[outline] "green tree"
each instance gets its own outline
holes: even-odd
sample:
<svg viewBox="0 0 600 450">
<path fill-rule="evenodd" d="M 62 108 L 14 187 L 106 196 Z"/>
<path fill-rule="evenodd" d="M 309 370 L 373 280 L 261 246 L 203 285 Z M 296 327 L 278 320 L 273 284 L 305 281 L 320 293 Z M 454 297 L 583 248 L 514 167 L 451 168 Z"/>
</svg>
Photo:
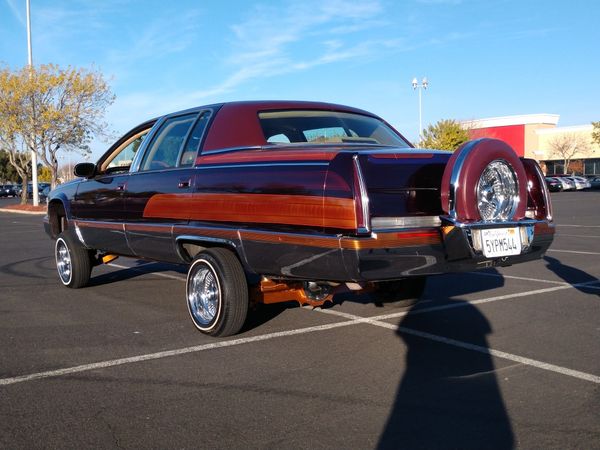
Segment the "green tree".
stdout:
<svg viewBox="0 0 600 450">
<path fill-rule="evenodd" d="M 592 136 L 592 141 L 599 145 L 600 145 L 600 121 L 596 121 L 598 122 L 592 122 L 593 127 Z"/>
<path fill-rule="evenodd" d="M 53 187 L 57 184 L 58 164 L 57 152 L 59 148 L 66 151 L 76 151 L 83 154 L 89 152 L 89 144 L 94 137 L 104 136 L 108 126 L 103 120 L 106 108 L 114 101 L 114 96 L 100 72 L 71 68 L 64 69 L 52 64 L 29 68 L 25 67 L 14 71 L 7 68 L 0 69 L 0 138 L 5 142 L 23 143 L 26 149 L 35 151 L 51 172 L 51 182 Z"/>
<path fill-rule="evenodd" d="M 430 148 L 450 151 L 454 151 L 461 145 L 469 140 L 468 130 L 463 127 L 460 123 L 452 119 L 443 119 L 434 124 L 430 124 L 423 132 L 423 138 L 419 144 L 419 148 Z"/>
</svg>

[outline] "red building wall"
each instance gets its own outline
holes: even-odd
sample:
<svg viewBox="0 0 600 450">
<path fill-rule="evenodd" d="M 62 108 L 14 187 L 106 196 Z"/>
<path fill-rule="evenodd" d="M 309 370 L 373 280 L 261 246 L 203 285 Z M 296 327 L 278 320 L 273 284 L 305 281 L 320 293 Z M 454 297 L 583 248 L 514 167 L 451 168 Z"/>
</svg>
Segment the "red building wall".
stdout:
<svg viewBox="0 0 600 450">
<path fill-rule="evenodd" d="M 499 139 L 504 141 L 512 147 L 519 156 L 524 156 L 525 138 L 525 125 L 510 125 L 506 126 L 491 127 L 474 129 L 469 130 L 469 134 L 472 139 L 482 138 L 483 137 Z"/>
</svg>

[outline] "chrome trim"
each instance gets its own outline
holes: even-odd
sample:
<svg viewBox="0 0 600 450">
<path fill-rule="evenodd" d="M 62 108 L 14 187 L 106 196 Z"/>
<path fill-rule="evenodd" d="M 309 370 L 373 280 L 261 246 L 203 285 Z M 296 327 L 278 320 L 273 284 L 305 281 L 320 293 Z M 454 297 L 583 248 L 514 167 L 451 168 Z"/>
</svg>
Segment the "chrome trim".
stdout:
<svg viewBox="0 0 600 450">
<path fill-rule="evenodd" d="M 203 331 L 209 331 L 215 327 L 219 321 L 222 309 L 222 292 L 219 279 L 217 272 L 210 262 L 203 258 L 198 258 L 192 265 L 189 270 L 186 283 L 186 295 L 189 313 L 193 321 L 197 328 Z M 204 266 L 197 269 L 200 265 Z"/>
<path fill-rule="evenodd" d="M 175 238 L 175 242 L 179 245 L 180 241 L 191 242 L 206 242 L 224 244 L 230 245 L 236 248 L 237 246 L 234 241 L 229 240 L 222 238 L 211 237 L 198 235 L 182 235 Z M 216 227 L 214 227 L 209 229 L 220 229 Z M 221 229 L 226 229 L 225 227 Z"/>
<path fill-rule="evenodd" d="M 287 166 L 328 166 L 328 162 L 270 162 L 266 163 L 238 163 L 215 165 L 204 164 L 196 165 L 195 168 L 200 170 L 217 169 L 245 168 L 252 167 L 264 167 Z"/>
<path fill-rule="evenodd" d="M 361 168 L 360 163 L 358 158 L 358 154 L 353 155 L 353 161 L 357 175 L 360 195 L 361 197 L 362 211 L 364 223 L 364 227 L 360 227 L 357 229 L 358 233 L 369 233 L 371 228 L 369 222 L 370 222 L 369 213 L 370 215 L 369 206 L 369 199 Z"/>
<path fill-rule="evenodd" d="M 416 217 L 375 217 L 371 219 L 371 226 L 374 231 L 379 231 L 408 228 L 433 227 L 437 227 L 441 226 L 441 220 L 439 216 L 420 216 Z"/>
<path fill-rule="evenodd" d="M 74 223 L 75 234 L 84 247 L 88 247 L 86 243 L 85 242 L 80 229 L 77 223 Z"/>
<path fill-rule="evenodd" d="M 460 174 L 466 158 L 474 148 L 476 143 L 479 143 L 479 140 L 469 142 L 462 150 L 453 166 L 451 175 L 450 179 L 448 212 L 450 216 L 454 219 L 458 218 L 457 217 L 455 205 L 456 191 L 459 186 L 459 180 Z"/>
<path fill-rule="evenodd" d="M 505 219 L 498 219 L 502 221 L 509 220 L 513 218 L 520 202 L 519 183 L 518 177 L 515 171 L 509 162 L 504 159 L 496 159 L 489 162 L 484 168 L 480 175 L 475 189 L 476 191 L 476 196 L 477 206 L 480 217 L 483 216 L 480 206 L 481 200 L 480 192 L 483 176 L 487 169 L 494 164 L 499 165 L 504 165 L 509 170 L 512 175 L 516 190 L 516 195 L 510 196 L 513 202 L 511 207 L 507 214 Z"/>
<path fill-rule="evenodd" d="M 495 228 L 504 227 L 527 226 L 534 226 L 537 224 L 545 224 L 554 227 L 554 224 L 547 220 L 543 219 L 544 220 L 527 219 L 516 221 L 513 220 L 509 221 L 501 221 L 487 222 L 481 221 L 465 222 L 461 222 L 448 216 L 441 216 L 442 222 L 446 221 L 459 228 Z"/>
<path fill-rule="evenodd" d="M 63 238 L 57 238 L 55 245 L 55 257 L 56 265 L 60 280 L 63 284 L 68 286 L 72 279 L 72 262 L 70 252 L 68 246 Z"/>
</svg>

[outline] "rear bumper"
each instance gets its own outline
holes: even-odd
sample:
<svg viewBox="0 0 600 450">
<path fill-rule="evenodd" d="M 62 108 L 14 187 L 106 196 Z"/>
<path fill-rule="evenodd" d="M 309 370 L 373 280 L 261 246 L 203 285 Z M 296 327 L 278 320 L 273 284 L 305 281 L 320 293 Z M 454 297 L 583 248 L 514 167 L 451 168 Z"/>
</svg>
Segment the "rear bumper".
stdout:
<svg viewBox="0 0 600 450">
<path fill-rule="evenodd" d="M 391 280 L 415 276 L 468 271 L 492 267 L 507 266 L 541 258 L 553 241 L 554 226 L 551 222 L 529 220 L 509 225 L 526 228 L 527 241 L 519 255 L 500 258 L 486 258 L 473 244 L 473 234 L 478 228 L 503 225 L 458 224 L 443 220 L 441 226 L 390 230 L 377 230 L 367 236 L 346 237 L 340 236 L 309 235 L 240 230 L 239 237 L 236 247 L 249 272 L 264 275 L 289 279 L 301 279 L 342 282 L 347 281 L 361 282 Z"/>
<path fill-rule="evenodd" d="M 520 228 L 524 228 L 523 233 L 527 235 L 527 242 L 523 242 L 522 254 L 498 258 L 486 258 L 473 242 L 473 235 L 476 230 L 483 228 L 498 227 L 498 225 L 484 225 L 480 224 L 468 225 L 446 222 L 436 230 L 439 235 L 439 241 L 420 245 L 362 249 L 354 251 L 343 251 L 344 265 L 349 271 L 348 276 L 357 281 L 376 281 L 453 272 L 471 271 L 484 268 L 508 266 L 533 260 L 540 259 L 552 243 L 554 235 L 554 225 L 548 221 L 525 221 L 510 225 Z M 383 234 L 378 232 L 377 239 Z M 396 232 L 398 236 L 404 234 Z"/>
</svg>

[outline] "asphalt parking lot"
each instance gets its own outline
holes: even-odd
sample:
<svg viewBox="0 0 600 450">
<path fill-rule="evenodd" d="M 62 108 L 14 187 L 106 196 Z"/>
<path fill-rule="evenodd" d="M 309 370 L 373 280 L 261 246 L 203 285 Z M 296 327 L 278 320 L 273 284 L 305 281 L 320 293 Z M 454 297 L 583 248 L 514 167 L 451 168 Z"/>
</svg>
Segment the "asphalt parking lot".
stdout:
<svg viewBox="0 0 600 450">
<path fill-rule="evenodd" d="M 557 227 L 555 242 L 543 261 L 479 273 L 445 275 L 429 279 L 424 299 L 410 310 L 376 305 L 369 297 L 343 298 L 327 309 L 300 308 L 292 305 L 259 308 L 241 335 L 221 340 L 198 334 L 188 317 L 184 299 L 185 268 L 120 258 L 111 265 L 94 268 L 91 287 L 73 291 L 60 286 L 54 267 L 53 244 L 42 230 L 41 217 L 0 212 L 0 448 L 476 448 L 600 448 L 600 191 L 552 194 Z"/>
</svg>

